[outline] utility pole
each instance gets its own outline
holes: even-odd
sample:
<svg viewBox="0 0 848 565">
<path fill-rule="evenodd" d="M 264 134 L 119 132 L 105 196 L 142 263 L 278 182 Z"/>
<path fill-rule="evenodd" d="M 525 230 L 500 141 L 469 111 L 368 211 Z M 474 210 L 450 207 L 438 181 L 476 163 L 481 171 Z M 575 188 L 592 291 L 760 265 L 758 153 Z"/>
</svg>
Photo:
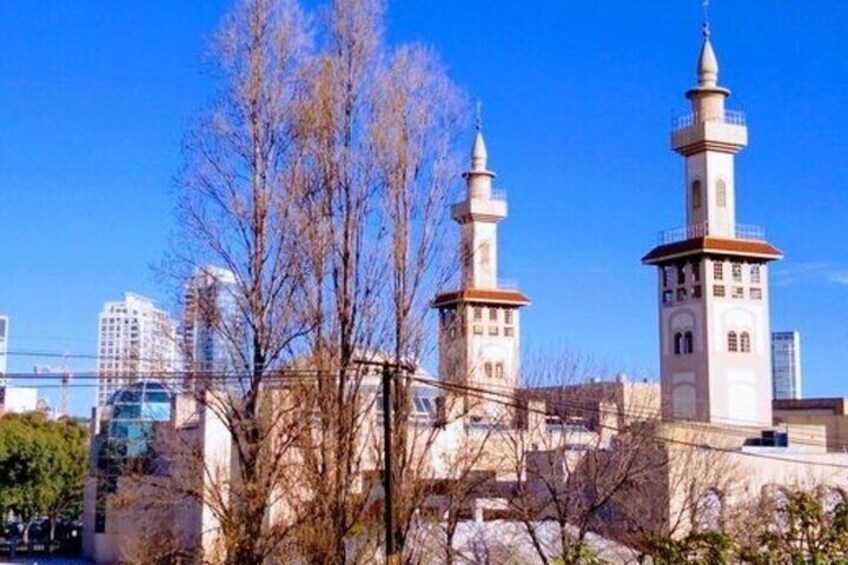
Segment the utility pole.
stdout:
<svg viewBox="0 0 848 565">
<path fill-rule="evenodd" d="M 400 563 L 399 556 L 395 553 L 394 542 L 392 480 L 392 447 L 391 424 L 392 417 L 391 406 L 391 375 L 389 362 L 384 362 L 382 373 L 382 399 L 384 443 L 384 471 L 383 475 L 384 503 L 385 547 L 387 565 L 396 565 Z"/>
</svg>

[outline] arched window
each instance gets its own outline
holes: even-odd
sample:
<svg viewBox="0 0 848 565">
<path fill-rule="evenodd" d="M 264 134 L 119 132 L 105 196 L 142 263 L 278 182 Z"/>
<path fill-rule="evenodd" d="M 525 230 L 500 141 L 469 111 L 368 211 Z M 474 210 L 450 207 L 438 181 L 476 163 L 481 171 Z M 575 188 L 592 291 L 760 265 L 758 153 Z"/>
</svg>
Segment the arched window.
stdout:
<svg viewBox="0 0 848 565">
<path fill-rule="evenodd" d="M 695 508 L 694 524 L 696 530 L 702 532 L 719 530 L 721 526 L 724 502 L 722 492 L 715 488 L 709 488 L 702 492 L 698 498 Z"/>
<path fill-rule="evenodd" d="M 747 332 L 742 332 L 740 336 L 740 351 L 744 353 L 749 353 L 751 350 L 751 345 L 750 334 Z"/>
<path fill-rule="evenodd" d="M 481 265 L 488 266 L 490 262 L 490 243 L 487 241 L 482 243 L 480 249 Z"/>
<path fill-rule="evenodd" d="M 504 367 L 503 363 L 497 363 L 495 366 L 495 377 L 501 380 L 504 376 Z"/>
<path fill-rule="evenodd" d="M 683 346 L 683 352 L 687 354 L 693 353 L 693 335 L 691 331 L 687 331 L 684 335 Z"/>
<path fill-rule="evenodd" d="M 679 332 L 674 334 L 674 354 L 677 355 L 681 354 L 683 349 L 683 334 Z"/>
<path fill-rule="evenodd" d="M 484 371 L 486 378 L 492 379 L 493 375 L 493 368 L 492 363 L 488 362 L 487 361 L 484 365 Z"/>
<path fill-rule="evenodd" d="M 727 346 L 729 352 L 738 352 L 738 340 L 736 332 L 730 331 L 727 336 Z"/>
<path fill-rule="evenodd" d="M 716 188 L 716 203 L 718 207 L 722 208 L 726 207 L 727 203 L 727 194 L 726 185 L 725 181 L 721 179 L 717 181 Z"/>
<path fill-rule="evenodd" d="M 700 180 L 695 180 L 692 184 L 692 191 L 691 195 L 692 199 L 692 209 L 698 209 L 701 207 L 702 193 L 702 185 Z"/>
</svg>

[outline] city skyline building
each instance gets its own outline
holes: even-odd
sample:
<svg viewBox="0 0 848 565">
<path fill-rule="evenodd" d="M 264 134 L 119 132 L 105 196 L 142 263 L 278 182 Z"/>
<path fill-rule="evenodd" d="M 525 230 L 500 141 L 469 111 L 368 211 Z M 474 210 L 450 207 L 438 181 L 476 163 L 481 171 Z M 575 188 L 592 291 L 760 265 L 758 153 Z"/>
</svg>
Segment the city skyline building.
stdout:
<svg viewBox="0 0 848 565">
<path fill-rule="evenodd" d="M 168 384 L 179 367 L 179 356 L 177 323 L 166 310 L 157 308 L 153 300 L 132 292 L 124 292 L 123 300 L 105 302 L 99 317 L 98 346 L 98 374 L 97 407 L 103 407 L 113 392 L 136 381 L 146 379 L 159 380 Z"/>
<path fill-rule="evenodd" d="M 802 399 L 801 345 L 799 331 L 787 331 L 771 332 L 771 353 L 773 398 L 779 400 Z"/>
<path fill-rule="evenodd" d="M 719 65 L 711 43 L 709 25 L 704 23 L 702 46 L 696 69 L 698 84 L 685 93 L 691 104 L 691 112 L 675 120 L 671 134 L 671 148 L 685 159 L 685 227 L 661 233 L 658 245 L 642 259 L 645 264 L 657 267 L 658 276 L 660 364 L 664 419 L 698 421 L 703 423 L 765 426 L 772 425 L 771 392 L 768 262 L 782 258 L 782 252 L 767 242 L 762 228 L 737 224 L 733 157 L 748 143 L 746 120 L 743 113 L 724 108 L 730 90 L 718 84 Z"/>
<path fill-rule="evenodd" d="M 237 291 L 237 280 L 235 274 L 230 270 L 209 265 L 197 266 L 185 285 L 183 322 L 182 327 L 182 348 L 186 378 L 185 387 L 192 390 L 197 380 L 214 372 L 224 373 L 235 370 L 237 353 L 234 349 L 240 341 L 238 336 Z"/>
</svg>

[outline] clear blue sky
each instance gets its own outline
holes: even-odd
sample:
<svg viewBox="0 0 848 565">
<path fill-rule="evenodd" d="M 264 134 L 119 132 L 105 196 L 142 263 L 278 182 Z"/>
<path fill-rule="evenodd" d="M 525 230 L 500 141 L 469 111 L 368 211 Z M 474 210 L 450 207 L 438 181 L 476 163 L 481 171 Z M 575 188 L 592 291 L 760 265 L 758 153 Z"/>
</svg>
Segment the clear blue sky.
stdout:
<svg viewBox="0 0 848 565">
<path fill-rule="evenodd" d="M 694 83 L 694 67 L 700 44 L 700 1 L 642 2 L 465 0 L 461 2 L 394 1 L 388 6 L 387 33 L 390 42 L 423 41 L 439 51 L 452 76 L 474 98 L 482 98 L 490 165 L 498 174 L 497 185 L 509 191 L 510 217 L 501 226 L 501 276 L 518 280 L 534 302 L 524 315 L 523 344 L 532 351 L 567 345 L 639 375 L 658 374 L 655 277 L 638 259 L 654 245 L 657 231 L 683 224 L 683 163 L 668 147 L 670 117 L 688 110 L 682 93 Z M 211 95 L 214 86 L 203 62 L 207 41 L 229 2 L 11 0 L 0 4 L 0 311 L 11 316 L 11 349 L 95 353 L 98 309 L 128 289 L 172 303 L 168 289 L 149 268 L 161 260 L 173 227 L 171 179 L 181 163 L 179 145 L 182 134 Z M 737 157 L 738 221 L 762 225 L 787 257 L 772 269 L 772 328 L 802 331 L 805 395 L 848 396 L 848 90 L 848 4 L 841 2 L 712 0 L 710 10 L 721 83 L 734 91 L 728 106 L 747 111 L 751 145 Z M 61 360 L 12 356 L 9 370 L 28 373 L 36 363 L 61 364 Z M 94 399 L 94 390 L 73 390 L 73 410 L 83 414 Z M 93 369 L 93 361 L 75 360 L 76 370 Z"/>
</svg>

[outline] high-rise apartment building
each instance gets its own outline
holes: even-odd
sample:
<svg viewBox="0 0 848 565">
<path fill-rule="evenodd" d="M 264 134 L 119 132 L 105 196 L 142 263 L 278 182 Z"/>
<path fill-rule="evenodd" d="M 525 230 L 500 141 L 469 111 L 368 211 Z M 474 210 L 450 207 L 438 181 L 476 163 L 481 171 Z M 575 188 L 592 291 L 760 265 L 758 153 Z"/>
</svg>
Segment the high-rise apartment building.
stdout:
<svg viewBox="0 0 848 565">
<path fill-rule="evenodd" d="M 238 366 L 237 355 L 241 343 L 237 299 L 237 280 L 234 273 L 226 269 L 212 266 L 201 266 L 196 268 L 193 274 L 186 283 L 184 296 L 185 306 L 183 325 L 182 345 L 186 372 L 186 387 L 191 389 L 199 378 L 208 376 L 214 373 L 223 375 L 234 370 Z"/>
<path fill-rule="evenodd" d="M 169 384 L 179 365 L 177 324 L 167 311 L 157 308 L 153 300 L 127 291 L 122 301 L 106 302 L 99 318 L 98 351 L 98 406 L 103 406 L 114 391 L 130 383 L 140 380 L 160 380 Z"/>
<path fill-rule="evenodd" d="M 798 331 L 786 331 L 782 332 L 772 332 L 771 337 L 772 379 L 773 399 L 798 399 L 802 398 L 801 385 L 801 368 L 800 335 Z"/>
</svg>

